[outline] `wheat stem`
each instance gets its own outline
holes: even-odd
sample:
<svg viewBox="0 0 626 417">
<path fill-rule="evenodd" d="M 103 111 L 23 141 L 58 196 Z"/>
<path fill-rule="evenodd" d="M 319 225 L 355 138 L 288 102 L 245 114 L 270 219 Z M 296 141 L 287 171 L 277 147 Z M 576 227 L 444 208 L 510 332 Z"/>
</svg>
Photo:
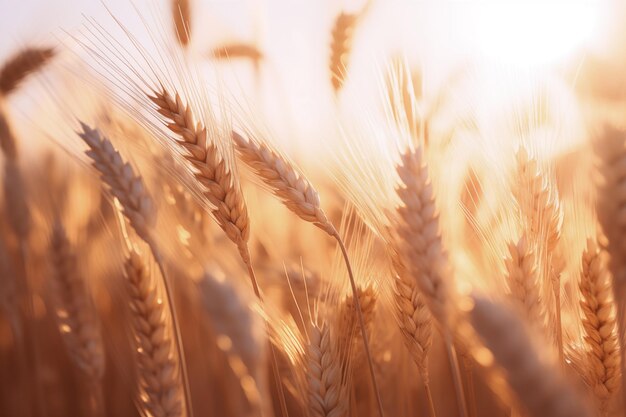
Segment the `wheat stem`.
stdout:
<svg viewBox="0 0 626 417">
<path fill-rule="evenodd" d="M 383 417 L 384 414 L 380 392 L 376 378 L 370 349 L 370 345 L 364 320 L 360 301 L 358 296 L 358 292 L 352 270 L 347 251 L 343 242 L 338 232 L 335 229 L 331 235 L 336 239 L 342 253 L 347 269 L 358 319 L 365 352 L 367 358 L 370 375 L 376 398 L 379 415 Z"/>
</svg>

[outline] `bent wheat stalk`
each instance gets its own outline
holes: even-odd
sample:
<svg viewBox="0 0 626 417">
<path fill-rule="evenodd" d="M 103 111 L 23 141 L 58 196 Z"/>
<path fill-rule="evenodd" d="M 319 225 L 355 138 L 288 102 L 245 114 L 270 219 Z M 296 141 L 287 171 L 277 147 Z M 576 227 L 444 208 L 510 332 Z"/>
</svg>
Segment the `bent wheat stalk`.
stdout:
<svg viewBox="0 0 626 417">
<path fill-rule="evenodd" d="M 188 415 L 193 415 L 190 392 L 179 321 L 177 317 L 173 294 L 164 266 L 164 262 L 156 241 L 153 236 L 153 231 L 157 218 L 156 208 L 151 197 L 147 191 L 140 176 L 136 175 L 131 165 L 123 160 L 120 154 L 113 146 L 108 138 L 102 136 L 97 129 L 92 129 L 87 125 L 80 122 L 83 131 L 77 134 L 90 148 L 86 153 L 92 160 L 95 168 L 100 172 L 102 181 L 109 186 L 110 194 L 120 202 L 123 213 L 139 237 L 147 243 L 161 272 L 162 278 L 174 329 L 176 345 L 182 372 Z"/>
<path fill-rule="evenodd" d="M 329 220 L 321 207 L 320 197 L 317 191 L 307 179 L 288 159 L 269 147 L 269 145 L 253 139 L 247 139 L 235 132 L 232 132 L 233 140 L 241 160 L 246 163 L 283 203 L 287 208 L 302 219 L 315 225 L 327 233 L 337 241 L 346 265 L 347 269 L 364 348 L 367 357 L 370 375 L 377 399 L 378 410 L 381 417 L 384 415 L 380 393 L 375 375 L 368 336 L 360 300 L 348 254 L 342 238 L 339 233 Z"/>
</svg>

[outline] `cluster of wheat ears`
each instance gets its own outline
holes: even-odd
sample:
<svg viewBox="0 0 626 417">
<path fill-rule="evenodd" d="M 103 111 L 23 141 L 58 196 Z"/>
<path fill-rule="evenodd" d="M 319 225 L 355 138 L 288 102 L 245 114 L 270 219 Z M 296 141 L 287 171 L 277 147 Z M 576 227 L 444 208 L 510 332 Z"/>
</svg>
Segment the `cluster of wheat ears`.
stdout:
<svg viewBox="0 0 626 417">
<path fill-rule="evenodd" d="M 331 416 L 618 416 L 626 410 L 626 388 L 622 382 L 626 308 L 626 188 L 626 134 L 606 126 L 566 152 L 549 152 L 528 138 L 537 128 L 525 125 L 494 158 L 479 143 L 460 139 L 457 125 L 447 131 L 433 128 L 441 99 L 426 103 L 409 63 L 396 61 L 381 73 L 382 118 L 365 117 L 359 129 L 343 125 L 326 163 L 314 154 L 302 162 L 313 174 L 309 177 L 278 145 L 240 95 L 232 95 L 204 81 L 192 48 L 192 13 L 188 1 L 174 1 L 164 25 L 147 25 L 151 46 L 140 40 L 112 15 L 121 34 L 116 37 L 92 19 L 79 34 L 67 34 L 60 47 L 22 47 L 0 68 L 0 141 L 3 185 L 0 215 L 0 414 L 6 416 Z M 327 87 L 339 98 L 350 74 L 351 41 L 366 10 L 354 14 L 340 13 L 332 30 Z M 33 156 L 33 138 L 25 137 L 12 103 L 29 86 L 37 84 L 49 103 L 50 121 L 28 120 L 52 147 Z M 215 48 L 209 59 L 225 61 L 250 60 L 259 70 L 264 58 L 258 47 L 241 42 Z M 74 84 L 56 80 L 53 73 L 64 73 Z"/>
</svg>

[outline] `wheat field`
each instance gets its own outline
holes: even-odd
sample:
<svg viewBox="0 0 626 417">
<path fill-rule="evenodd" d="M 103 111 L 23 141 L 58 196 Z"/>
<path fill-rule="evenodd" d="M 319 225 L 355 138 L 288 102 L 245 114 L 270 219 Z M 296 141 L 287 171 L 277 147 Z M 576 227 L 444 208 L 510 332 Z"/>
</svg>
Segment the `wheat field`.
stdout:
<svg viewBox="0 0 626 417">
<path fill-rule="evenodd" d="M 41 40 L 7 42 L 0 60 L 0 416 L 305 417 L 444 417 L 449 416 L 608 417 L 625 415 L 626 269 L 626 92 L 623 86 L 626 9 L 617 2 L 583 1 L 565 5 L 520 6 L 523 2 L 387 2 L 371 0 L 355 5 L 272 2 L 208 2 L 201 0 L 166 0 L 159 2 L 90 2 L 78 25 L 59 26 Z M 592 2 L 614 18 L 605 37 L 578 39 Z M 239 15 L 255 16 L 251 36 L 228 22 Z M 530 16 L 534 26 L 521 36 L 513 22 Z"/>
</svg>

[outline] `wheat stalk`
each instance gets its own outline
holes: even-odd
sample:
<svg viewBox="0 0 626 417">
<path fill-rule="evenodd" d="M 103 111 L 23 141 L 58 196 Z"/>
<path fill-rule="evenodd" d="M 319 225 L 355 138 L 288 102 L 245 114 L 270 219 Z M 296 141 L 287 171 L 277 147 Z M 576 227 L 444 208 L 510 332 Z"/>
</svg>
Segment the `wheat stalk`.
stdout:
<svg viewBox="0 0 626 417">
<path fill-rule="evenodd" d="M 311 417 L 343 417 L 347 410 L 347 393 L 342 382 L 342 365 L 335 339 L 334 339 L 329 326 L 325 325 L 312 325 L 308 333 L 308 342 L 306 348 L 306 375 L 309 411 Z"/>
<path fill-rule="evenodd" d="M 183 387 L 179 372 L 181 364 L 178 360 L 179 355 L 176 351 L 171 322 L 171 317 L 167 317 L 167 311 L 158 294 L 157 287 L 140 254 L 132 249 L 125 264 L 125 274 L 130 303 L 132 318 L 132 324 L 135 335 L 136 357 L 140 380 L 140 393 L 139 398 L 143 409 L 152 415 L 172 417 L 185 415 L 183 396 Z"/>
<path fill-rule="evenodd" d="M 602 253 L 594 240 L 588 239 L 586 248 L 582 256 L 582 270 L 580 284 L 581 299 L 580 304 L 584 315 L 583 322 L 586 344 L 589 350 L 588 355 L 590 367 L 587 371 L 589 381 L 595 394 L 599 401 L 602 413 L 606 415 L 609 401 L 614 393 L 619 387 L 620 380 L 619 355 L 613 302 L 610 292 L 609 273 Z"/>
<path fill-rule="evenodd" d="M 240 157 L 248 166 L 254 170 L 261 179 L 283 203 L 290 210 L 304 220 L 312 223 L 327 233 L 337 241 L 346 265 L 360 328 L 363 344 L 368 361 L 368 365 L 377 400 L 380 417 L 384 415 L 374 371 L 367 333 L 354 276 L 345 245 L 337 230 L 328 219 L 321 206 L 319 193 L 297 168 L 285 157 L 276 151 L 271 149 L 268 144 L 252 139 L 247 140 L 233 131 L 233 139 Z"/>
<path fill-rule="evenodd" d="M 53 48 L 40 48 L 28 47 L 18 52 L 9 59 L 0 70 L 0 95 L 6 96 L 13 92 L 19 85 L 29 74 L 38 70 L 44 66 L 55 54 Z"/>
<path fill-rule="evenodd" d="M 470 321 L 483 342 L 493 355 L 496 364 L 504 370 L 506 381 L 515 394 L 519 402 L 528 412 L 529 416 L 538 417 L 550 416 L 555 417 L 592 417 L 587 406 L 575 390 L 571 387 L 560 373 L 558 368 L 548 365 L 541 360 L 522 321 L 511 311 L 504 306 L 479 296 L 473 296 L 474 306 L 470 313 Z"/>
</svg>

